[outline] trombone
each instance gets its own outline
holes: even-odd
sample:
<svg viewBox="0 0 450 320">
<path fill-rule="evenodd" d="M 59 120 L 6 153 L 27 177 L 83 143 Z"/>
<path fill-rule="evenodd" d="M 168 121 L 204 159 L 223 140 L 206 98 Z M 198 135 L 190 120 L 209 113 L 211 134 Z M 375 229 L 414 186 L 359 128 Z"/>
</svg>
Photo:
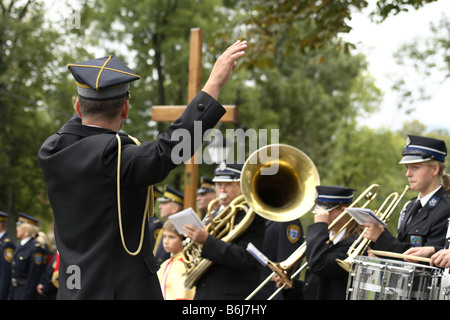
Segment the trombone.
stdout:
<svg viewBox="0 0 450 320">
<path fill-rule="evenodd" d="M 276 290 L 268 299 L 269 301 L 274 297 L 287 285 L 292 286 L 292 281 L 307 265 L 306 261 L 294 274 L 294 271 L 301 262 L 306 252 L 306 243 L 304 243 L 296 250 L 284 261 L 276 263 L 269 260 L 268 263 L 269 268 L 273 271 L 250 295 L 246 297 L 246 300 L 251 300 L 271 279 L 274 275 L 278 275 L 283 278 L 284 285 Z M 379 193 L 380 188 L 378 184 L 372 184 L 362 193 L 359 196 L 349 207 L 350 208 L 360 205 L 361 202 L 366 199 L 365 203 L 359 207 L 364 208 L 370 204 L 375 199 Z M 344 210 L 339 216 L 334 219 L 332 223 L 328 226 L 328 230 L 330 230 L 347 214 L 347 210 Z M 353 218 L 350 218 L 340 229 L 336 234 L 336 235 L 346 228 Z M 335 236 L 333 236 L 327 243 L 333 241 Z"/>
<path fill-rule="evenodd" d="M 337 259 L 336 261 L 342 268 L 348 272 L 350 271 L 351 265 L 354 260 L 357 256 L 362 255 L 366 252 L 371 242 L 369 239 L 364 238 L 364 233 L 367 229 L 366 227 L 357 239 L 356 239 L 347 252 L 348 257 L 344 260 Z M 396 192 L 391 193 L 386 199 L 375 213 L 383 222 L 387 223 L 389 220 L 391 215 L 398 205 L 406 193 L 409 191 L 410 187 L 406 185 L 401 195 Z M 391 201 L 385 212 L 381 213 L 384 208 L 389 201 Z"/>
</svg>

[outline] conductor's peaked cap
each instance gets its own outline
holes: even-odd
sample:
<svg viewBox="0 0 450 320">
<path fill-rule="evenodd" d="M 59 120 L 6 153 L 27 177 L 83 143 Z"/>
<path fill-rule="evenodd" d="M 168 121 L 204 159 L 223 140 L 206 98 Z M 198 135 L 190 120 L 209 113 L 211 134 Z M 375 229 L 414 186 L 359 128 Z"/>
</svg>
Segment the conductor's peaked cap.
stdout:
<svg viewBox="0 0 450 320">
<path fill-rule="evenodd" d="M 77 85 L 77 90 L 80 97 L 90 100 L 109 100 L 121 98 L 128 95 L 130 86 L 130 82 L 140 79 L 138 75 L 126 65 L 114 56 L 109 55 L 104 57 L 67 65 L 75 80 Z"/>
</svg>

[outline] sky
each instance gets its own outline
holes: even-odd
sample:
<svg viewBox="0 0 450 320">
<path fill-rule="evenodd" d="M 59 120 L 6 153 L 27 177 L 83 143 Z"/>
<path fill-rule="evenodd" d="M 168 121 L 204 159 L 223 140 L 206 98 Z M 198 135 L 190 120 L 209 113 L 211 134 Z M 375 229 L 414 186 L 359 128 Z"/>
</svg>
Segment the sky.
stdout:
<svg viewBox="0 0 450 320">
<path fill-rule="evenodd" d="M 375 79 L 375 83 L 384 93 L 383 101 L 379 111 L 368 119 L 363 119 L 362 123 L 374 128 L 387 127 L 394 131 L 402 128 L 404 121 L 417 120 L 426 125 L 428 129 L 447 129 L 450 133 L 450 78 L 441 85 L 426 88 L 432 95 L 432 99 L 414 104 L 415 111 L 408 115 L 397 107 L 398 101 L 398 96 L 391 88 L 394 81 L 392 74 L 403 74 L 405 70 L 396 64 L 393 55 L 403 43 L 409 43 L 418 38 L 424 38 L 430 35 L 430 22 L 438 22 L 441 18 L 443 13 L 450 16 L 450 0 L 440 0 L 435 3 L 427 4 L 418 10 L 412 9 L 407 12 L 403 12 L 389 18 L 380 24 L 371 21 L 368 16 L 369 10 L 354 14 L 348 24 L 353 28 L 348 35 L 342 36 L 346 40 L 357 45 L 357 51 L 365 54 L 369 63 L 369 72 Z M 408 78 L 421 80 L 421 74 L 407 74 Z M 442 74 L 429 82 L 443 78 Z M 370 0 L 371 4 L 376 2 Z"/>
<path fill-rule="evenodd" d="M 341 35 L 343 39 L 356 45 L 356 50 L 366 55 L 369 66 L 369 72 L 375 79 L 375 83 L 384 93 L 383 101 L 378 112 L 365 119 L 361 119 L 360 124 L 376 128 L 387 127 L 394 131 L 402 128 L 405 121 L 418 120 L 430 129 L 444 129 L 450 131 L 450 110 L 449 106 L 450 84 L 450 79 L 438 86 L 426 89 L 432 95 L 432 99 L 414 104 L 415 111 L 407 115 L 403 109 L 398 109 L 398 94 L 391 89 L 394 79 L 393 74 L 402 74 L 406 71 L 396 64 L 393 55 L 403 43 L 409 43 L 418 38 L 425 38 L 431 34 L 430 27 L 430 22 L 436 22 L 441 19 L 443 12 L 450 16 L 450 0 L 440 0 L 427 4 L 418 10 L 412 8 L 407 12 L 402 12 L 395 16 L 391 16 L 379 24 L 371 21 L 368 14 L 373 8 L 376 0 L 369 0 L 369 7 L 361 12 L 352 13 L 352 18 L 348 23 L 352 28 L 350 33 Z M 67 14 L 67 7 L 59 5 L 63 2 L 56 0 L 47 0 L 48 10 Z M 420 83 L 421 75 L 408 73 L 408 78 L 413 79 Z M 443 79 L 442 74 L 434 79 L 428 80 L 427 83 Z"/>
</svg>

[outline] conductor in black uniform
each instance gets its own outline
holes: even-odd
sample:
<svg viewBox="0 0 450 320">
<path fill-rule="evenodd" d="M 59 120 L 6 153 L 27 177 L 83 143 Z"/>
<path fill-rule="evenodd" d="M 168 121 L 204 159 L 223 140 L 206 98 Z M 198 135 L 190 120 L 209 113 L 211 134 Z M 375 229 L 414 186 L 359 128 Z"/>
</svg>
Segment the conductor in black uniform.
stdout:
<svg viewBox="0 0 450 320">
<path fill-rule="evenodd" d="M 15 249 L 16 245 L 12 239 L 7 232 L 7 223 L 9 216 L 6 212 L 0 211 L 0 300 L 6 300 L 8 297 L 11 285 L 11 264 Z"/>
<path fill-rule="evenodd" d="M 156 273 L 158 266 L 152 253 L 145 209 L 149 202 L 149 186 L 162 182 L 179 163 L 179 156 L 173 160 L 172 151 L 179 141 L 170 139 L 175 130 L 180 129 L 194 138 L 195 122 L 201 121 L 202 134 L 216 124 L 226 111 L 217 101 L 220 89 L 228 80 L 238 58 L 243 56 L 247 46 L 246 42 L 237 41 L 218 58 L 204 87 L 189 104 L 183 114 L 162 134 L 154 141 L 140 144 L 137 140 L 120 131 L 128 115 L 130 82 L 140 79 L 138 75 L 115 57 L 109 56 L 73 64 L 68 66 L 77 83 L 78 99 L 75 106 L 77 114 L 66 123 L 59 131 L 44 142 L 39 152 L 39 162 L 43 171 L 54 216 L 56 244 L 60 254 L 58 299 L 163 299 Z M 185 152 L 181 161 L 188 160 L 195 151 L 195 139 L 191 139 L 191 152 Z"/>
<path fill-rule="evenodd" d="M 210 234 L 204 229 L 200 229 L 191 225 L 185 225 L 185 236 L 197 243 L 203 244 L 201 256 L 208 259 L 213 263 L 203 276 L 198 279 L 194 300 L 244 300 L 259 283 L 260 264 L 246 250 L 249 241 L 257 247 L 261 248 L 264 237 L 265 226 L 264 221 L 258 214 L 254 219 L 248 228 L 235 241 L 226 242 Z M 219 202 L 221 206 L 216 214 L 223 210 L 234 200 L 241 195 L 240 180 L 242 165 L 222 163 L 215 171 L 214 181 L 217 194 L 223 193 L 226 197 Z M 245 216 L 245 211 L 239 209 L 236 214 L 235 227 Z"/>
<path fill-rule="evenodd" d="M 433 247 L 433 253 L 444 248 L 446 241 L 446 235 L 450 210 L 450 199 L 448 195 L 450 191 L 449 176 L 445 174 L 445 158 L 447 150 L 444 140 L 412 135 L 408 135 L 400 164 L 405 164 L 406 174 L 411 190 L 419 192 L 418 197 L 407 202 L 400 214 L 397 233 L 397 237 L 392 236 L 385 228 L 372 224 L 367 224 L 368 229 L 363 235 L 372 241 L 372 249 L 402 253 L 413 247 Z M 439 183 L 442 177 L 444 184 Z"/>
</svg>

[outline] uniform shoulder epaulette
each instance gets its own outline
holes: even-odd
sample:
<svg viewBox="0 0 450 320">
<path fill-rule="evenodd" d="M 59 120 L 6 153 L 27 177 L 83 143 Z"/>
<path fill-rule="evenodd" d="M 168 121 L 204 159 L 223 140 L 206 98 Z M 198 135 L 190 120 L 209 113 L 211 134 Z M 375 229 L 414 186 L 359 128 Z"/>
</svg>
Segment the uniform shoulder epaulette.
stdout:
<svg viewBox="0 0 450 320">
<path fill-rule="evenodd" d="M 35 247 L 41 247 L 39 248 L 45 249 L 45 245 L 38 242 L 36 242 L 35 245 Z"/>
<path fill-rule="evenodd" d="M 445 194 L 442 198 L 446 203 L 450 205 L 450 196 L 447 194 Z"/>
</svg>

